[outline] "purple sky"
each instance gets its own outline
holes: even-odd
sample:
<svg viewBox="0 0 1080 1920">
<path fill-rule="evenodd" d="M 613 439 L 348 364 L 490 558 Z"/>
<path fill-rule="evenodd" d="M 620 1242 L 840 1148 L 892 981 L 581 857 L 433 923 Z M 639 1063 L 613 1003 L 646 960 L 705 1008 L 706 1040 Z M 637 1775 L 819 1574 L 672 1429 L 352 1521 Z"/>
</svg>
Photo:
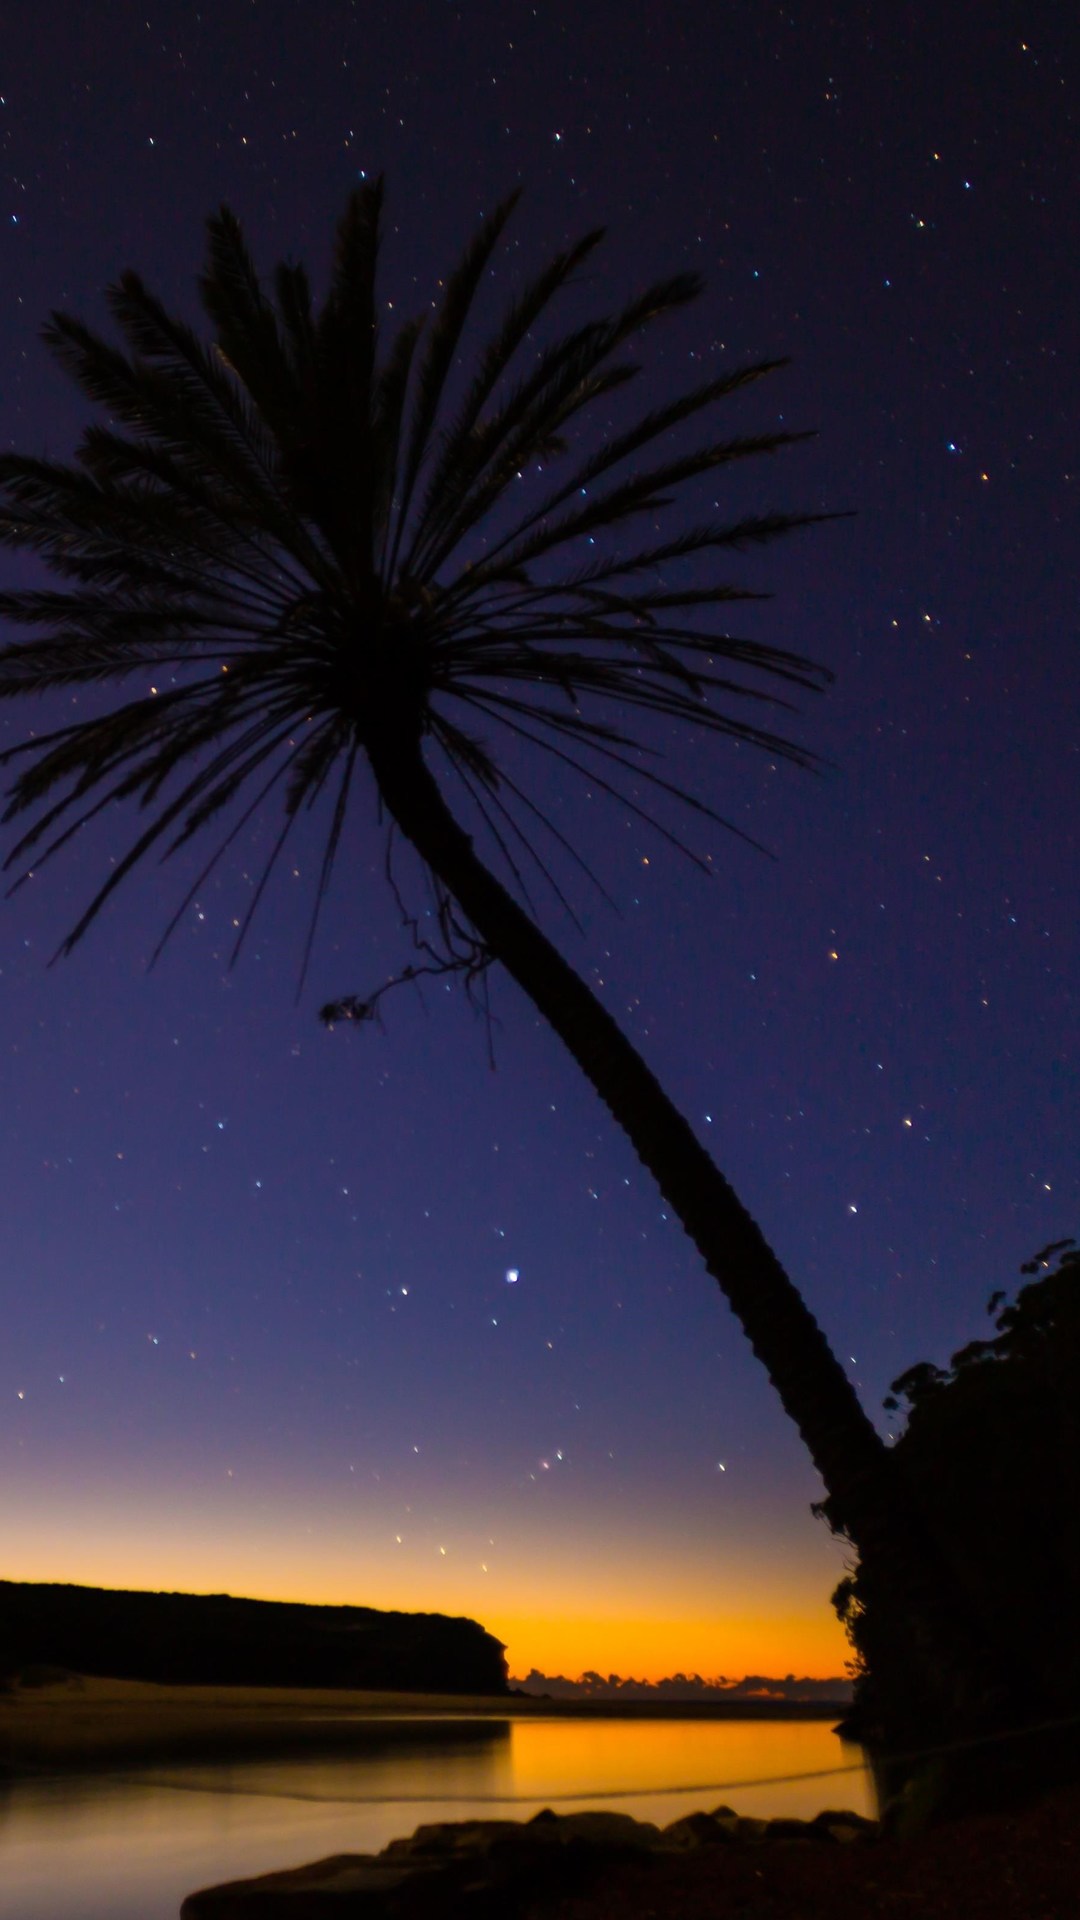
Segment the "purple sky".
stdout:
<svg viewBox="0 0 1080 1920">
<path fill-rule="evenodd" d="M 816 780 L 719 745 L 675 743 L 688 780 L 777 855 L 769 861 L 719 832 L 694 838 L 717 872 L 707 883 L 629 817 L 541 775 L 546 803 L 604 871 L 622 914 L 578 893 L 586 935 L 545 907 L 545 925 L 619 1015 L 758 1218 L 875 1410 L 895 1373 L 983 1331 L 985 1299 L 1043 1242 L 1078 1230 L 1077 917 L 1077 50 L 1060 13 L 1004 5 L 623 5 L 251 3 L 89 9 L 53 0 L 6 23 L 0 79 L 0 435 L 5 446 L 66 456 L 85 415 L 37 339 L 52 306 L 102 321 L 101 289 L 129 264 L 189 315 L 206 213 L 231 203 L 263 267 L 291 254 L 322 275 L 334 222 L 357 176 L 388 173 L 386 293 L 404 313 L 424 307 L 484 210 L 519 181 L 526 190 L 485 307 L 489 320 L 542 257 L 593 224 L 610 228 L 579 299 L 603 311 L 658 274 L 693 267 L 709 284 L 691 313 L 646 341 L 642 405 L 744 358 L 793 356 L 727 423 L 820 428 L 819 438 L 767 467 L 738 469 L 723 503 L 858 511 L 753 558 L 738 578 L 775 596 L 738 626 L 827 662 L 838 682 L 792 725 L 833 767 Z M 270 817 L 193 909 L 155 972 L 145 963 L 185 884 L 179 868 L 130 883 L 71 962 L 46 961 L 132 824 L 116 818 L 5 905 L 0 926 L 2 1104 L 0 1516 L 8 1575 L 195 1587 L 473 1612 L 508 1642 L 515 1667 L 836 1671 L 844 1651 L 826 1601 L 842 1559 L 808 1509 L 816 1478 L 713 1285 L 577 1073 L 507 981 L 495 981 L 497 1072 L 460 993 L 391 996 L 384 1032 L 322 1032 L 321 1001 L 374 986 L 408 956 L 385 890 L 373 806 L 362 797 L 300 1002 L 295 1002 L 313 859 L 305 844 L 270 893 L 236 972 L 224 963 Z M 67 706 L 0 718 L 5 744 Z"/>
</svg>

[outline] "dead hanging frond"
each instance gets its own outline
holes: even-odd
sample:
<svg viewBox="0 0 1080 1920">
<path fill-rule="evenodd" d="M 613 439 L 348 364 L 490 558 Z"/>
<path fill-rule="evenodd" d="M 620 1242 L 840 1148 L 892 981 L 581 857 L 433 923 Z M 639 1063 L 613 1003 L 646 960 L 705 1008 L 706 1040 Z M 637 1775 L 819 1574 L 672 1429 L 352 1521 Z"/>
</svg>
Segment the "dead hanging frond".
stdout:
<svg viewBox="0 0 1080 1920">
<path fill-rule="evenodd" d="M 347 994 L 322 1006 L 319 1013 L 320 1022 L 331 1031 L 339 1023 L 365 1024 L 371 1022 L 382 1026 L 381 1004 L 386 995 L 402 985 L 416 985 L 424 979 L 461 980 L 471 1006 L 484 1020 L 487 1032 L 489 1064 L 494 1068 L 493 1021 L 487 989 L 487 974 L 497 957 L 463 920 L 450 894 L 435 876 L 429 876 L 433 902 L 425 923 L 408 908 L 393 868 L 393 834 L 386 836 L 385 877 L 397 904 L 402 926 L 419 958 L 388 977 L 380 986 L 365 994 Z"/>
</svg>

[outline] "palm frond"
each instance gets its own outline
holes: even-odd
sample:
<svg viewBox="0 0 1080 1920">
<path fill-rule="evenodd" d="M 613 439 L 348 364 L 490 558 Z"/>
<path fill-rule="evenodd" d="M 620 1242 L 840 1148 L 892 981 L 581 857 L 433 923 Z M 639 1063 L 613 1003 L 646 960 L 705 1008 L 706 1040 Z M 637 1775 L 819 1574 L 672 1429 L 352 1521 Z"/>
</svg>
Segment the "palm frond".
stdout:
<svg viewBox="0 0 1080 1920">
<path fill-rule="evenodd" d="M 291 457 L 290 470 L 302 504 L 323 529 L 341 568 L 359 585 L 371 575 L 373 538 L 371 507 L 377 483 L 373 467 L 372 402 L 379 331 L 375 293 L 383 187 L 380 179 L 352 193 L 338 228 L 330 293 L 314 326 L 314 386 L 304 432 Z"/>
<path fill-rule="evenodd" d="M 204 307 L 215 325 L 217 349 L 241 381 L 278 444 L 289 447 L 304 417 L 303 397 L 287 352 L 274 308 L 262 290 L 255 266 L 244 242 L 240 224 L 229 208 L 223 207 L 207 223 L 208 241 L 207 264 L 199 283 Z"/>
<path fill-rule="evenodd" d="M 533 463 L 542 464 L 562 449 L 564 429 L 588 408 L 634 379 L 639 370 L 635 362 L 604 366 L 595 336 L 564 343 L 551 356 L 543 385 L 538 378 L 525 382 L 500 415 L 486 425 L 486 446 L 478 460 L 476 480 L 459 500 L 447 499 L 442 514 L 434 511 L 429 522 L 418 528 L 405 570 L 431 580 L 445 567 L 466 536 L 488 518 L 507 491 Z"/>
<path fill-rule="evenodd" d="M 136 369 L 144 362 L 168 378 L 155 382 L 155 402 L 171 421 L 182 415 L 181 447 L 190 452 L 193 444 L 212 445 L 224 465 L 241 462 L 245 476 L 265 484 L 274 470 L 274 444 L 266 422 L 228 375 L 220 354 L 207 349 L 190 327 L 169 312 L 136 273 L 127 270 L 107 293 L 108 305 L 128 343 Z M 198 434 L 192 435 L 191 421 L 198 423 Z"/>
<path fill-rule="evenodd" d="M 515 191 L 499 204 L 481 226 L 448 281 L 418 376 L 409 443 L 404 465 L 398 526 L 404 530 L 419 472 L 427 454 L 446 382 L 482 276 L 521 193 Z M 392 569 L 399 545 L 395 541 L 390 563 Z"/>
<path fill-rule="evenodd" d="M 502 566 L 514 574 L 551 550 L 617 526 L 620 522 L 646 512 L 655 513 L 671 505 L 675 492 L 684 484 L 735 460 L 772 452 L 812 436 L 795 434 L 769 435 L 710 444 L 622 481 L 588 501 L 585 506 L 553 519 L 554 504 L 529 516 L 526 525 L 494 543 L 489 556 L 479 570 L 481 582 L 498 574 Z M 576 492 L 587 493 L 587 487 L 578 487 Z"/>
<path fill-rule="evenodd" d="M 423 319 L 418 319 L 401 327 L 378 380 L 373 399 L 371 437 L 371 456 L 374 479 L 371 506 L 374 559 L 384 590 L 389 579 L 389 541 L 395 496 L 399 481 L 402 429 L 410 377 L 416 350 L 423 332 Z"/>
<path fill-rule="evenodd" d="M 494 390 L 535 323 L 603 238 L 604 229 L 598 227 L 553 260 L 512 303 L 496 336 L 484 351 L 480 365 L 454 422 L 444 430 L 441 450 L 430 479 L 419 523 L 431 525 L 444 503 L 461 496 L 475 478 L 487 455 L 488 446 L 498 439 L 501 429 L 491 426 L 484 434 L 478 430 L 481 415 Z"/>
<path fill-rule="evenodd" d="M 296 998 L 299 1002 L 307 976 L 322 908 L 329 890 L 335 862 L 347 817 L 350 791 L 359 749 L 354 740 L 347 748 L 313 897 L 312 908 L 297 981 Z M 312 778 L 307 803 L 312 806 L 324 781 L 340 756 L 337 752 L 324 756 L 319 772 Z"/>
<path fill-rule="evenodd" d="M 519 538 L 539 522 L 547 520 L 574 495 L 586 493 L 598 479 L 689 419 L 763 376 L 788 364 L 782 359 L 741 368 L 689 391 L 664 407 L 652 410 L 626 432 L 609 437 L 554 491 L 548 494 L 515 529 Z M 754 441 L 727 443 L 747 453 L 774 451 L 778 446 L 789 443 L 789 436 L 763 436 Z"/>
<path fill-rule="evenodd" d="M 316 335 L 312 291 L 306 271 L 302 265 L 282 262 L 275 272 L 275 288 L 281 325 L 297 387 L 306 394 L 311 391 L 316 375 Z"/>
</svg>

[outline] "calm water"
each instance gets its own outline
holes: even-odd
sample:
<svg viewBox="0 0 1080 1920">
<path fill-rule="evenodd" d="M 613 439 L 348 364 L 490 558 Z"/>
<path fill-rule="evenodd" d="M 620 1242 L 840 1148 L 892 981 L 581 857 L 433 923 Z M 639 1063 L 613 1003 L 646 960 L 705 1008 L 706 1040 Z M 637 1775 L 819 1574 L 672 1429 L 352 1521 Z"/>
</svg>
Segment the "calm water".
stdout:
<svg viewBox="0 0 1080 1920">
<path fill-rule="evenodd" d="M 606 1806 L 664 1825 L 690 1809 L 726 1802 L 743 1813 L 811 1815 L 827 1805 L 874 1813 L 871 1781 L 860 1748 L 839 1742 L 827 1721 L 510 1721 L 357 1722 L 357 1752 L 208 1765 L 175 1765 L 119 1774 L 0 1784 L 0 1917 L 4 1920 L 176 1920 L 182 1898 L 199 1886 L 310 1861 L 340 1851 L 372 1851 L 428 1820 L 527 1816 L 544 1807 Z M 826 1778 L 737 1786 L 781 1775 L 815 1774 L 843 1767 L 852 1769 Z"/>
</svg>

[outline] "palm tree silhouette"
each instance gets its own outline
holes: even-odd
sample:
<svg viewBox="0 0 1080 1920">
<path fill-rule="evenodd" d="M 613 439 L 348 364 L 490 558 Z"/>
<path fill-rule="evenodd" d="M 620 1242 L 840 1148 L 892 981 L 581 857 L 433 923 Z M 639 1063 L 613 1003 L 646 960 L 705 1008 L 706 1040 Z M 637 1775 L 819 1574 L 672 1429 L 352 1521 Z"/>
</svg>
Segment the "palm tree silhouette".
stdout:
<svg viewBox="0 0 1080 1920">
<path fill-rule="evenodd" d="M 4 819 L 23 824 L 7 866 L 41 865 L 113 802 L 138 801 L 148 819 L 68 935 L 69 951 L 138 862 L 212 832 L 212 854 L 167 931 L 240 830 L 277 795 L 283 805 L 278 850 L 299 812 L 324 795 L 329 819 L 312 925 L 365 764 L 388 822 L 415 849 L 435 889 L 434 931 L 410 973 L 449 967 L 475 984 L 495 960 L 506 968 L 559 1036 L 626 1134 L 715 1276 L 808 1448 L 846 1533 L 912 1597 L 912 1617 L 941 1616 L 942 1578 L 893 1482 L 890 1458 L 809 1309 L 742 1204 L 625 1035 L 540 928 L 524 882 L 528 865 L 558 890 L 551 852 L 575 853 L 543 806 L 494 756 L 493 735 L 527 747 L 651 820 L 627 785 L 710 811 L 638 754 L 641 722 L 685 723 L 806 764 L 801 748 L 745 714 L 828 678 L 805 658 L 718 631 L 716 615 L 745 590 L 688 583 L 684 564 L 772 540 L 820 515 L 769 514 L 663 532 L 659 520 L 687 482 L 800 437 L 781 431 L 670 448 L 670 436 L 781 363 L 763 361 L 711 379 L 616 430 L 608 421 L 583 452 L 576 442 L 583 418 L 635 376 L 627 343 L 701 291 L 692 274 L 659 281 L 619 311 L 537 345 L 532 333 L 602 237 L 595 231 L 556 256 L 515 298 L 467 377 L 458 372 L 462 334 L 515 201 L 487 217 L 447 283 L 432 323 L 406 322 L 382 345 L 376 279 L 382 183 L 355 192 L 340 223 L 329 295 L 318 309 L 301 266 L 278 266 L 273 300 L 264 292 L 231 212 L 211 218 L 202 298 L 215 333 L 209 348 L 128 272 L 108 295 L 124 349 L 55 313 L 44 338 L 109 422 L 86 428 L 73 466 L 15 455 L 0 458 L 0 538 L 42 557 L 62 586 L 0 594 L 0 614 L 39 632 L 0 653 L 0 696 L 137 680 L 134 697 L 8 751 L 16 770 Z M 455 777 L 507 878 L 499 879 L 449 805 L 437 772 Z M 359 1017 L 375 1005 L 352 995 L 324 1012 Z M 646 528 L 636 546 L 619 542 L 628 527 Z"/>
</svg>

